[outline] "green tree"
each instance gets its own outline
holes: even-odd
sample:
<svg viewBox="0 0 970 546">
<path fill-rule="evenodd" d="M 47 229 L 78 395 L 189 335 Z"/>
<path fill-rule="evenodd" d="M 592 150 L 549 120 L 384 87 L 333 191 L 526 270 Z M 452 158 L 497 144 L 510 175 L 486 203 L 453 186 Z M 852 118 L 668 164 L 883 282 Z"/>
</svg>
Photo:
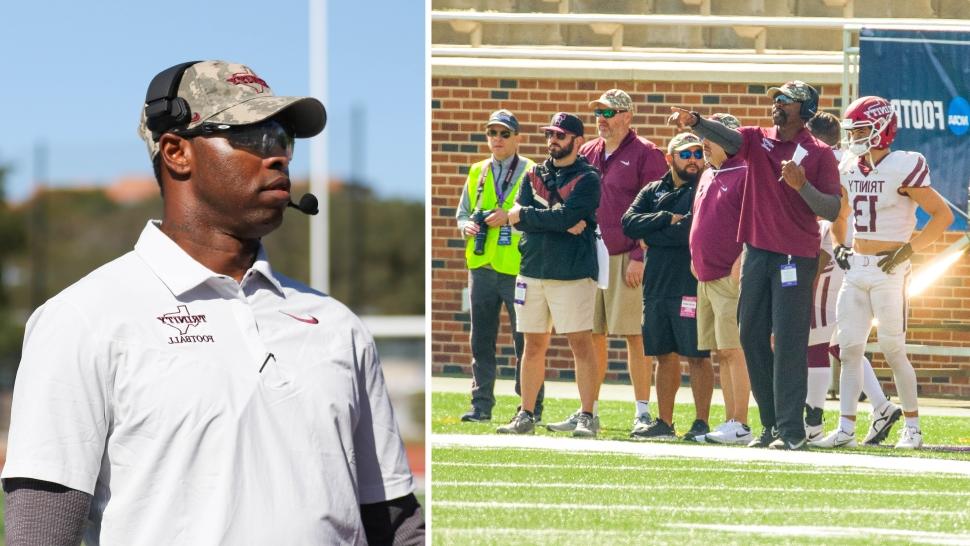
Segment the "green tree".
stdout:
<svg viewBox="0 0 970 546">
<path fill-rule="evenodd" d="M 5 280 L 13 256 L 24 249 L 25 235 L 22 218 L 9 207 L 6 200 L 5 185 L 9 167 L 0 164 L 0 382 L 12 382 L 12 371 L 15 367 L 19 356 L 23 333 L 23 327 L 12 309 L 10 288 Z"/>
</svg>

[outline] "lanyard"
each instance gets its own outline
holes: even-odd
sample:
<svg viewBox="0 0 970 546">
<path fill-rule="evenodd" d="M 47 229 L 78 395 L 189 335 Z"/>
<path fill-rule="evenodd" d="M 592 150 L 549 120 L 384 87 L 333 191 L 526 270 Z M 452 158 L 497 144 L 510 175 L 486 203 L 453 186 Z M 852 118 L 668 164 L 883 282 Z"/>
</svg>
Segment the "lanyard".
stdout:
<svg viewBox="0 0 970 546">
<path fill-rule="evenodd" d="M 518 155 L 516 154 L 505 174 L 500 191 L 496 187 L 497 201 L 496 206 L 501 208 L 512 178 L 516 170 L 518 162 Z M 479 207 L 484 186 L 484 182 L 488 172 L 491 172 L 491 161 L 482 170 L 478 183 L 475 206 Z"/>
</svg>

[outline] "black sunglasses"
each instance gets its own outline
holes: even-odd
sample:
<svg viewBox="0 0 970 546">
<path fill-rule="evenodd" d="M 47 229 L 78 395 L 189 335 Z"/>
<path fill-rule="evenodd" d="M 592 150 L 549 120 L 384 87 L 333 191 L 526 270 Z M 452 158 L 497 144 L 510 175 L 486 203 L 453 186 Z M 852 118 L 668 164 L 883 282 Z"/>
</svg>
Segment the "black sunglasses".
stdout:
<svg viewBox="0 0 970 546">
<path fill-rule="evenodd" d="M 492 137 L 501 136 L 502 139 L 509 139 L 512 135 L 512 131 L 506 130 L 498 131 L 493 129 L 489 129 L 486 133 L 488 137 Z"/>
<path fill-rule="evenodd" d="M 562 133 L 550 130 L 545 130 L 545 138 L 547 139 L 560 140 L 565 141 L 569 135 L 568 133 Z"/>
<path fill-rule="evenodd" d="M 626 112 L 629 110 L 607 109 L 594 109 L 594 117 L 602 117 L 606 119 L 610 119 L 614 117 L 617 113 Z"/>
<path fill-rule="evenodd" d="M 689 150 L 682 150 L 678 152 L 678 156 L 683 160 L 689 160 L 692 156 L 696 159 L 703 159 L 704 153 L 702 149 L 698 149 L 693 151 Z"/>
<path fill-rule="evenodd" d="M 292 158 L 295 138 L 292 131 L 285 127 L 279 121 L 269 120 L 257 124 L 236 126 L 232 125 L 206 123 L 190 130 L 177 130 L 171 131 L 185 138 L 191 138 L 199 136 L 215 136 L 226 138 L 233 148 L 249 151 L 261 157 L 283 157 Z"/>
</svg>

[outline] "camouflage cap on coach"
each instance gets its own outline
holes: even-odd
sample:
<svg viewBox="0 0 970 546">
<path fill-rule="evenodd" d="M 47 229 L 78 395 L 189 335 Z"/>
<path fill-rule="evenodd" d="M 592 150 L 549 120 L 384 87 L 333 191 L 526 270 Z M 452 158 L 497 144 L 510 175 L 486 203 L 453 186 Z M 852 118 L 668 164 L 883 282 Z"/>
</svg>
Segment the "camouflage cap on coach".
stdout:
<svg viewBox="0 0 970 546">
<path fill-rule="evenodd" d="M 729 128 L 734 129 L 738 129 L 741 125 L 739 120 L 735 116 L 725 113 L 715 113 L 708 117 L 709 120 L 715 121 Z"/>
<path fill-rule="evenodd" d="M 773 99 L 780 93 L 796 101 L 801 102 L 811 101 L 813 95 L 817 96 L 818 93 L 808 84 L 799 80 L 795 80 L 784 83 L 781 87 L 772 87 L 767 90 L 767 95 Z"/>
<path fill-rule="evenodd" d="M 189 124 L 166 129 L 192 129 L 203 124 L 249 125 L 274 117 L 287 124 L 298 138 L 312 137 L 322 131 L 326 123 L 326 111 L 321 102 L 313 97 L 275 96 L 267 83 L 248 67 L 240 64 L 223 61 L 201 61 L 190 66 L 183 72 L 176 95 L 187 102 L 190 112 Z M 146 104 L 141 109 L 139 134 L 146 143 L 151 159 L 158 153 L 158 140 L 162 133 L 154 133 L 147 127 Z"/>
<path fill-rule="evenodd" d="M 702 146 L 702 141 L 696 134 L 686 132 L 675 135 L 668 145 L 668 153 L 671 154 L 677 151 L 688 149 L 692 147 L 697 147 Z"/>
<path fill-rule="evenodd" d="M 599 99 L 589 102 L 589 107 L 595 107 L 601 105 L 612 109 L 621 110 L 634 111 L 634 106 L 631 97 L 625 91 L 618 89 L 609 89 L 601 95 Z"/>
</svg>

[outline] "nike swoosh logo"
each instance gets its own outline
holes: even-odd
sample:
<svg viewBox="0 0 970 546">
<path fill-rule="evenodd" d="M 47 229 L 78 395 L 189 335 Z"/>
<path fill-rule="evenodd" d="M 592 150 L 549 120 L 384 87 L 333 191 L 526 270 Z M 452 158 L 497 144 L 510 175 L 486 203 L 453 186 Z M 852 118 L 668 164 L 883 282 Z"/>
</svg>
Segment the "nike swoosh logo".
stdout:
<svg viewBox="0 0 970 546">
<path fill-rule="evenodd" d="M 729 188 L 725 186 L 719 186 L 720 190 L 720 191 L 724 192 L 728 191 Z"/>
<path fill-rule="evenodd" d="M 312 315 L 307 318 L 297 316 L 287 313 L 283 311 L 278 311 L 281 313 L 294 319 L 305 323 L 312 324 L 317 324 L 319 323 L 318 319 L 312 316 Z"/>
<path fill-rule="evenodd" d="M 620 160 L 620 163 L 624 165 L 625 166 L 629 166 L 630 164 L 630 162 L 628 161 Z"/>
<path fill-rule="evenodd" d="M 746 432 L 736 432 L 736 436 L 737 438 L 741 438 L 749 435 L 751 433 L 744 431 Z"/>
</svg>

